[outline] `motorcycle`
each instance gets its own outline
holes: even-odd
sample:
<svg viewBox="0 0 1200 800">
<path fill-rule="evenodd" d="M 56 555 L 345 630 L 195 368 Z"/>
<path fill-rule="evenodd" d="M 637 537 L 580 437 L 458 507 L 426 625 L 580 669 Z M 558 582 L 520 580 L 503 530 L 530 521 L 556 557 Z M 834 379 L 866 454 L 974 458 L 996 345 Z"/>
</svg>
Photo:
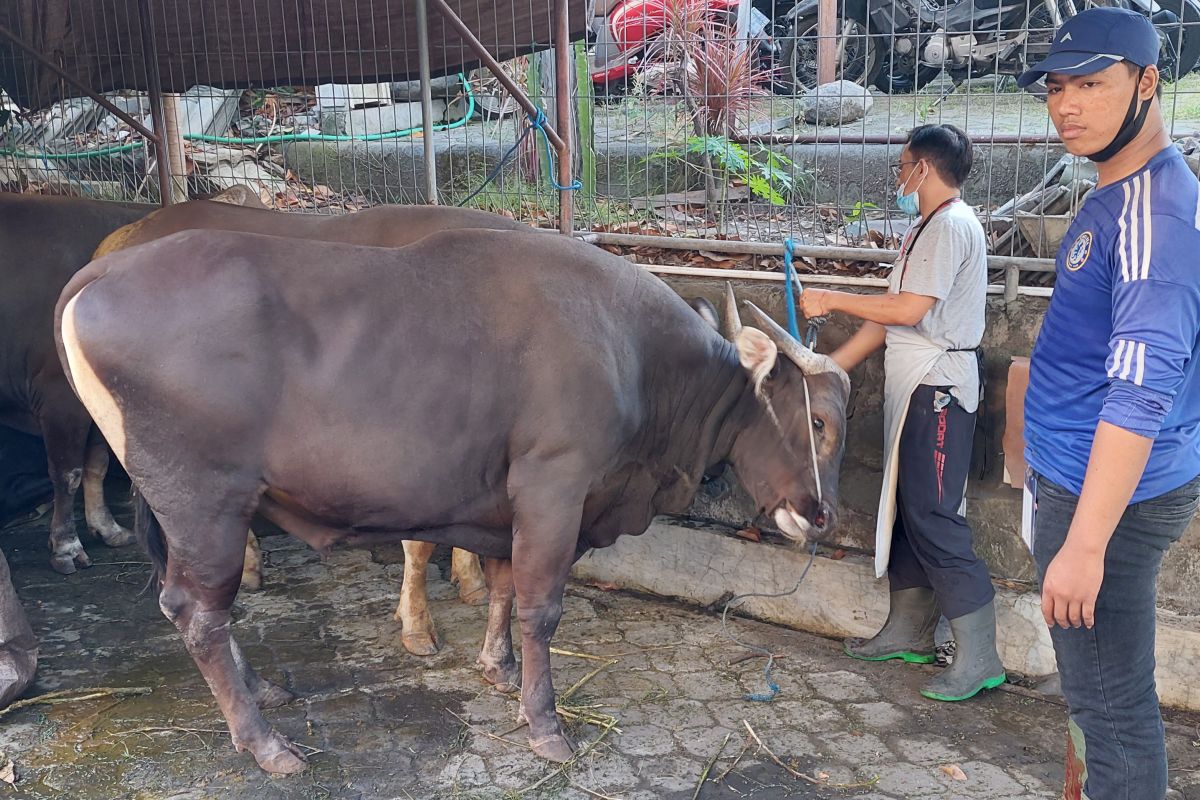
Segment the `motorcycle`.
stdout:
<svg viewBox="0 0 1200 800">
<path fill-rule="evenodd" d="M 968 78 L 992 74 L 1015 76 L 1047 54 L 1055 31 L 1068 18 L 1078 12 L 1074 0 L 962 0 L 945 4 L 932 0 L 840 0 L 837 24 L 837 77 L 891 93 L 906 93 L 920 89 L 945 69 L 956 84 Z M 1087 5 L 1121 4 L 1147 15 L 1158 29 L 1162 45 L 1158 67 L 1166 79 L 1174 80 L 1190 71 L 1200 58 L 1200 0 L 1082 0 Z M 804 0 L 788 14 L 793 21 L 791 35 L 783 42 L 781 60 L 796 88 L 816 85 L 817 57 L 817 0 Z"/>
<path fill-rule="evenodd" d="M 618 0 L 606 16 L 596 18 L 593 25 L 595 36 L 589 72 L 597 99 L 616 99 L 623 95 L 634 77 L 659 58 L 670 15 L 669 0 Z M 779 8 L 775 0 L 754 0 L 750 9 L 748 39 L 766 73 L 772 72 L 779 52 L 773 38 L 774 20 L 784 21 L 788 8 Z M 700 10 L 707 20 L 721 25 L 731 32 L 737 30 L 740 0 L 683 0 L 692 10 Z"/>
</svg>

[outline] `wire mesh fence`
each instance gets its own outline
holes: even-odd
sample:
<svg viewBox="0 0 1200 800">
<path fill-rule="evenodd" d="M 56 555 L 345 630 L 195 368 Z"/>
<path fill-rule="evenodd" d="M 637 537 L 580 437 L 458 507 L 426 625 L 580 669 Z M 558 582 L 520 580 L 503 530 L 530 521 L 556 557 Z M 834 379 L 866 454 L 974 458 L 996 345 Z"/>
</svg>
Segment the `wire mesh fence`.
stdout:
<svg viewBox="0 0 1200 800">
<path fill-rule="evenodd" d="M 585 32 L 558 63 L 549 49 L 553 2 L 487 0 L 451 5 L 492 52 L 514 54 L 502 67 L 572 145 L 571 176 L 579 180 L 571 212 L 576 229 L 701 239 L 893 250 L 911 221 L 895 209 L 893 170 L 908 130 L 925 123 L 952 123 L 966 132 L 974 143 L 974 167 L 963 192 L 985 222 L 993 255 L 1044 258 L 1053 256 L 1078 205 L 1096 185 L 1095 167 L 1063 153 L 1040 92 L 1017 89 L 1015 76 L 1045 53 L 1057 27 L 1084 7 L 1068 0 L 846 0 L 828 3 L 823 31 L 819 0 L 603 0 L 570 6 L 572 32 Z M 380 203 L 429 202 L 424 148 L 433 146 L 438 202 L 486 208 L 548 227 L 558 224 L 557 156 L 521 106 L 436 13 L 430 12 L 432 137 L 425 137 L 414 31 L 408 1 L 216 2 L 223 14 L 180 1 L 153 4 L 156 30 L 184 34 L 185 52 L 169 53 L 164 128 L 181 146 L 171 169 L 179 196 L 199 197 L 244 184 L 269 208 L 336 214 Z M 125 122 L 63 83 L 54 103 L 36 104 L 18 51 L 0 56 L 0 72 L 9 79 L 0 114 L 0 183 L 5 189 L 74 193 L 121 200 L 159 201 L 153 149 Z M 1106 0 L 1150 17 L 1161 34 L 1162 109 L 1170 132 L 1193 163 L 1200 163 L 1200 78 L 1193 71 L 1200 56 L 1200 1 Z M 56 0 L 77 21 L 57 57 L 65 65 L 118 63 L 127 75 L 148 51 L 135 26 L 111 24 L 116 17 L 137 18 L 135 0 Z M 690 250 L 656 248 L 649 252 L 660 263 L 753 269 L 778 268 L 777 254 L 714 251 L 698 241 Z M 146 92 L 115 89 L 104 95 L 149 126 L 151 118 Z M 885 268 L 866 258 L 834 258 L 823 266 L 857 277 Z M 214 65 L 236 64 L 216 81 L 178 85 L 181 76 L 214 76 Z M 570 119 L 558 120 L 557 87 L 570 85 Z M 1028 270 L 1021 282 L 1047 287 L 1053 275 Z"/>
</svg>

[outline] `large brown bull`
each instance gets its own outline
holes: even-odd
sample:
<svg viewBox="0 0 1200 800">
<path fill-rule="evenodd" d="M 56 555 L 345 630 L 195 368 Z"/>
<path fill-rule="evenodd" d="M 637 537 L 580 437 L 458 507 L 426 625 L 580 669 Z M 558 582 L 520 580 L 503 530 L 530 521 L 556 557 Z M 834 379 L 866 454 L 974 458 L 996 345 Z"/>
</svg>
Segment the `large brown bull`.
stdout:
<svg viewBox="0 0 1200 800">
<path fill-rule="evenodd" d="M 468 548 L 486 556 L 491 606 L 481 658 L 489 681 L 516 683 L 510 622 L 514 593 L 523 640 L 522 703 L 535 753 L 561 762 L 573 752 L 556 716 L 548 647 L 559 620 L 569 568 L 584 551 L 645 530 L 655 514 L 685 512 L 707 467 L 727 460 L 758 506 L 796 540 L 833 525 L 849 382 L 837 365 L 801 346 L 752 306 L 759 328 L 742 328 L 732 311 L 733 342 L 722 337 L 662 282 L 622 259 L 565 237 L 521 231 L 467 230 L 434 234 L 402 249 L 380 249 L 226 232 L 184 232 L 99 259 L 71 280 L 59 301 L 56 331 L 68 376 L 141 493 L 137 528 L 161 580 L 160 606 L 177 627 L 225 715 L 236 747 L 249 749 L 263 769 L 280 774 L 304 769 L 302 753 L 265 721 L 256 704 L 278 703 L 280 690 L 256 676 L 229 635 L 230 609 L 238 588 L 248 521 L 257 511 L 318 550 L 382 540 L 416 539 Z"/>
<path fill-rule="evenodd" d="M 527 226 L 499 215 L 476 210 L 435 206 L 377 206 L 351 215 L 319 216 L 234 207 L 223 203 L 197 201 L 163 208 L 109 235 L 96 250 L 96 258 L 186 230 L 218 230 L 251 232 L 295 239 L 336 242 L 383 247 L 404 246 L 437 231 L 474 228 L 505 230 L 529 230 Z M 436 546 L 430 542 L 404 541 L 404 575 L 395 618 L 402 623 L 402 645 L 416 655 L 430 655 L 438 651 L 438 637 L 428 606 L 426 590 L 426 568 Z M 485 584 L 477 556 L 456 547 L 452 554 L 452 578 L 459 584 L 460 599 L 473 605 L 486 602 Z M 255 589 L 261 579 L 258 567 L 260 560 L 256 538 L 249 533 L 242 585 Z M 483 260 L 487 254 L 479 253 L 474 260 Z M 337 264 L 328 265 L 336 273 Z"/>
</svg>

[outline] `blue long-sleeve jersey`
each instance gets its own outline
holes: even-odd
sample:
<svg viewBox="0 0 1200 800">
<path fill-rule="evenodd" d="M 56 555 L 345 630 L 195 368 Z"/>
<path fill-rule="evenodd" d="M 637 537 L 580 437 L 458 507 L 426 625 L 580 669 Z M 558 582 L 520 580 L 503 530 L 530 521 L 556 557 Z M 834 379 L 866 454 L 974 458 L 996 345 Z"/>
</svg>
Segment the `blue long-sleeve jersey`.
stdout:
<svg viewBox="0 0 1200 800">
<path fill-rule="evenodd" d="M 1057 255 L 1055 290 L 1032 354 L 1029 386 L 1025 402 L 1026 462 L 1035 470 L 1078 494 L 1081 490 L 1099 419 L 1154 440 L 1148 464 L 1131 502 L 1151 498 L 1182 485 L 1200 473 L 1200 385 L 1195 374 L 1200 337 L 1200 186 L 1174 145 L 1152 157 L 1144 168 L 1120 182 L 1096 190 L 1082 206 Z"/>
</svg>

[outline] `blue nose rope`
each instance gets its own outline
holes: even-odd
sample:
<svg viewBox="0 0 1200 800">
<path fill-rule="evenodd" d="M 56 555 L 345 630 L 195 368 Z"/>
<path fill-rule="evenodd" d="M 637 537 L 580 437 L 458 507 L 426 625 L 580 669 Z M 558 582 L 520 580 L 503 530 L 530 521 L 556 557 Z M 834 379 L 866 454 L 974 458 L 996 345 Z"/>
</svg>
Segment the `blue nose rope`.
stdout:
<svg viewBox="0 0 1200 800">
<path fill-rule="evenodd" d="M 734 596 L 725 604 L 721 617 L 722 631 L 732 641 L 754 652 L 766 656 L 768 660 L 764 668 L 764 678 L 769 691 L 765 693 L 752 693 L 744 695 L 745 699 L 758 702 L 771 702 L 780 693 L 780 688 L 770 676 L 774 661 L 774 655 L 769 649 L 739 640 L 728 631 L 727 624 L 727 615 L 730 608 L 733 604 L 752 597 L 775 598 L 791 595 L 797 591 L 814 563 L 818 545 L 814 539 L 810 552 L 810 557 L 806 566 L 794 587 L 788 591 L 774 594 L 752 593 Z"/>
<path fill-rule="evenodd" d="M 752 597 L 777 598 L 794 594 L 799 588 L 815 560 L 818 544 L 814 539 L 809 560 L 795 586 L 789 591 L 773 594 L 753 593 L 734 596 L 725 605 L 721 617 L 723 633 L 734 642 L 752 651 L 766 656 L 768 660 L 764 670 L 764 679 L 770 691 L 763 693 L 752 693 L 745 695 L 745 699 L 758 702 L 770 702 L 780 693 L 780 687 L 770 678 L 775 656 L 769 649 L 743 642 L 729 633 L 727 626 L 727 614 L 733 603 Z M 784 240 L 785 289 L 788 331 L 793 338 L 801 340 L 798 327 L 795 298 L 803 292 L 803 287 L 794 269 L 794 243 L 790 237 Z M 817 333 L 826 320 L 820 316 L 809 319 L 803 342 L 808 349 L 815 349 Z"/>
<path fill-rule="evenodd" d="M 788 330 L 791 335 L 810 349 L 815 349 L 818 331 L 825 321 L 823 317 L 810 318 L 803 340 L 799 333 L 795 298 L 803 293 L 803 287 L 794 268 L 794 241 L 789 237 L 784 239 L 784 264 L 786 305 Z"/>
</svg>

